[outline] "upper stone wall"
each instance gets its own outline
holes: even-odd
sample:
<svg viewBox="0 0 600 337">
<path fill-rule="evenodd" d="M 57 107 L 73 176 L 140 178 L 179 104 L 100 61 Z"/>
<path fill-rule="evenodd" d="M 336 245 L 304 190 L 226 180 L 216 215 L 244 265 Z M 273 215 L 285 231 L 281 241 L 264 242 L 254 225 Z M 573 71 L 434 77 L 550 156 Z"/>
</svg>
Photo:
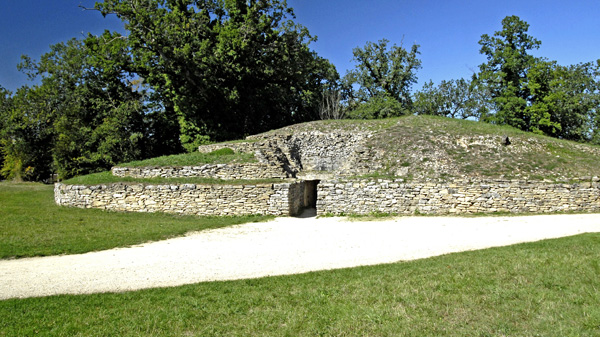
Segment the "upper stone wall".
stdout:
<svg viewBox="0 0 600 337">
<path fill-rule="evenodd" d="M 259 163 L 246 163 L 244 164 L 208 164 L 196 166 L 172 167 L 112 167 L 112 175 L 120 177 L 147 178 L 161 177 L 166 178 L 181 178 L 194 177 L 211 178 L 227 180 L 277 179 L 285 179 L 289 177 L 288 173 L 280 166 L 276 166 Z"/>
<path fill-rule="evenodd" d="M 253 152 L 260 163 L 279 167 L 285 171 L 288 177 L 296 177 L 300 172 L 325 173 L 334 173 L 338 175 L 357 175 L 372 172 L 380 168 L 378 161 L 372 160 L 381 156 L 366 145 L 368 139 L 372 137 L 372 133 L 364 131 L 360 132 L 346 132 L 338 130 L 329 132 L 313 131 L 300 132 L 293 134 L 263 134 L 248 137 L 249 142 L 212 144 L 199 147 L 199 151 L 207 153 L 223 148 L 230 148 L 237 152 Z"/>
<path fill-rule="evenodd" d="M 283 152 L 301 171 L 324 172 L 336 172 L 340 174 L 356 174 L 361 155 L 369 151 L 365 145 L 367 140 L 371 135 L 367 133 L 349 133 L 337 132 L 325 133 L 317 131 L 311 132 L 303 132 L 289 136 L 283 137 L 276 137 L 272 140 L 275 145 L 280 148 Z"/>
</svg>

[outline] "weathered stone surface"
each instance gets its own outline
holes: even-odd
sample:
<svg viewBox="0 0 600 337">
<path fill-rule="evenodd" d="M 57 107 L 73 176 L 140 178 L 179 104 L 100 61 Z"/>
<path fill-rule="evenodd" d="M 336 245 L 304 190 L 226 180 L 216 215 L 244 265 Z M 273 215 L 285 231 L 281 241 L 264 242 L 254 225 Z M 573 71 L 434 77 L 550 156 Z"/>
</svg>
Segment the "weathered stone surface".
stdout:
<svg viewBox="0 0 600 337">
<path fill-rule="evenodd" d="M 459 214 L 504 212 L 525 213 L 529 212 L 544 213 L 563 211 L 581 211 L 600 212 L 600 186 L 593 186 L 589 183 L 559 184 L 536 181 L 512 181 L 498 180 L 482 181 L 466 180 L 455 180 L 451 183 L 441 182 L 437 183 L 425 182 L 404 182 L 397 180 L 357 180 L 349 184 L 343 181 L 323 181 L 318 186 L 317 214 L 367 214 L 378 212 L 397 214 L 412 214 L 416 212 L 428 214 Z"/>
<path fill-rule="evenodd" d="M 116 167 L 112 167 L 112 175 L 119 177 L 148 178 L 160 177 L 169 178 L 199 177 L 229 180 L 276 179 L 284 179 L 288 178 L 288 173 L 280 166 L 258 163 L 246 163 L 244 164 L 208 164 L 197 166 L 171 167 L 144 167 L 140 168 Z"/>
<path fill-rule="evenodd" d="M 372 136 L 372 132 L 343 131 L 339 131 L 325 133 L 318 131 L 300 132 L 289 135 L 273 135 L 263 134 L 248 137 L 249 142 L 215 144 L 200 146 L 199 151 L 205 153 L 211 152 L 223 148 L 230 148 L 237 152 L 255 153 L 256 158 L 262 163 L 276 166 L 281 168 L 286 172 L 288 177 L 295 177 L 300 173 L 314 177 L 321 177 L 318 173 L 330 174 L 334 172 L 338 175 L 353 175 L 369 173 L 380 168 L 378 161 L 372 158 L 378 158 L 381 154 L 373 153 L 374 150 L 366 146 L 367 140 Z"/>
<path fill-rule="evenodd" d="M 55 200 L 58 205 L 70 206 L 84 208 L 96 208 L 119 211 L 144 212 L 159 212 L 200 215 L 295 215 L 305 206 L 297 201 L 297 195 L 304 192 L 304 182 L 293 181 L 279 184 L 229 185 L 205 185 L 183 184 L 179 186 L 171 184 L 167 185 L 118 184 L 98 185 L 90 187 L 67 185 L 60 183 L 55 184 Z"/>
</svg>

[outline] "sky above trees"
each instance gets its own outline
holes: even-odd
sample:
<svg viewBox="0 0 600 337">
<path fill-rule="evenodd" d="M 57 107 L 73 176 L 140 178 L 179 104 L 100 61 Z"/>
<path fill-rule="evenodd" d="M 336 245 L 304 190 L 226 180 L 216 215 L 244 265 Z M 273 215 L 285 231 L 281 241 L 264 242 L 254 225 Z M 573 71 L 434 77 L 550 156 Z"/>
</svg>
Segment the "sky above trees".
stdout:
<svg viewBox="0 0 600 337">
<path fill-rule="evenodd" d="M 417 72 L 418 84 L 412 87 L 415 91 L 430 79 L 436 82 L 470 76 L 485 59 L 479 52 L 478 42 L 482 34 L 490 34 L 501 29 L 501 20 L 508 15 L 516 15 L 530 24 L 529 34 L 542 41 L 542 46 L 532 54 L 555 60 L 564 65 L 591 61 L 600 58 L 600 21 L 596 19 L 600 11 L 600 2 L 587 0 L 571 2 L 556 0 L 535 1 L 531 0 L 486 1 L 462 0 L 435 1 L 431 0 L 380 0 L 366 1 L 344 0 L 288 0 L 289 7 L 294 7 L 298 22 L 307 27 L 312 34 L 318 36 L 318 41 L 310 45 L 321 56 L 328 59 L 335 65 L 342 76 L 355 65 L 351 61 L 353 48 L 364 46 L 367 41 L 375 42 L 384 38 L 400 46 L 403 40 L 405 49 L 415 43 L 420 45 L 422 68 Z M 101 34 L 104 29 L 121 30 L 121 22 L 114 17 L 103 18 L 97 11 L 83 11 L 77 5 L 92 7 L 94 2 L 89 0 L 22 0 L 18 1 L 3 1 L 0 6 L 0 84 L 12 91 L 22 85 L 29 83 L 26 76 L 16 70 L 22 54 L 26 54 L 36 59 L 49 50 L 49 46 L 73 37 L 83 37 L 82 33 Z"/>
</svg>

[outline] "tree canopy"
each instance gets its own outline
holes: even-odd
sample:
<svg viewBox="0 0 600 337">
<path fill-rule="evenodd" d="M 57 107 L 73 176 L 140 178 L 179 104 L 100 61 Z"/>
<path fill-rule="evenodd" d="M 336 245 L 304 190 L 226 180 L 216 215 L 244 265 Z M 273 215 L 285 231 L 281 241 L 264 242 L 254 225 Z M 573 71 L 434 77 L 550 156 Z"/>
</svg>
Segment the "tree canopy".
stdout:
<svg viewBox="0 0 600 337">
<path fill-rule="evenodd" d="M 126 35 L 107 31 L 99 36 L 90 35 L 54 45 L 37 61 L 25 56 L 19 68 L 38 81 L 38 85 L 22 88 L 13 95 L 3 91 L 0 112 L 4 116 L 0 137 L 4 177 L 42 180 L 55 173 L 61 178 L 102 170 L 121 162 L 195 149 L 204 142 L 234 139 L 290 124 L 319 118 L 319 108 L 325 88 L 340 79 L 334 67 L 310 49 L 309 45 L 314 39 L 306 28 L 292 21 L 293 13 L 283 0 L 242 1 L 238 0 L 150 0 L 146 1 L 106 0 L 97 2 L 94 9 L 105 15 L 116 15 L 125 22 Z"/>
<path fill-rule="evenodd" d="M 596 141 L 598 132 L 597 109 L 600 96 L 598 77 L 599 73 L 598 62 L 585 63 L 569 66 L 561 66 L 556 62 L 530 55 L 529 51 L 539 48 L 541 42 L 528 34 L 529 25 L 516 16 L 509 16 L 502 20 L 502 30 L 495 32 L 492 37 L 486 34 L 482 35 L 480 42 L 481 48 L 480 52 L 486 56 L 487 62 L 479 66 L 480 72 L 474 75 L 474 82 L 486 88 L 490 94 L 495 113 L 483 117 L 485 121 L 513 126 L 523 130 L 571 140 L 584 141 Z"/>
<path fill-rule="evenodd" d="M 129 34 L 125 40 L 131 51 L 135 71 L 161 98 L 165 109 L 173 110 L 179 120 L 182 143 L 192 151 L 202 142 L 236 138 L 290 124 L 318 118 L 318 110 L 323 84 L 336 79 L 337 73 L 331 64 L 311 51 L 308 46 L 313 39 L 307 29 L 289 20 L 294 14 L 284 1 L 274 0 L 247 1 L 233 0 L 180 0 L 176 1 L 154 0 L 135 2 L 124 0 L 106 0 L 95 5 L 104 15 L 115 14 L 124 21 Z"/>
<path fill-rule="evenodd" d="M 411 87 L 417 80 L 416 72 L 422 66 L 419 57 L 418 45 L 414 44 L 409 51 L 400 46 L 395 45 L 388 47 L 389 40 L 383 39 L 377 43 L 369 42 L 362 48 L 356 47 L 353 51 L 356 68 L 350 71 L 344 76 L 343 83 L 349 107 L 351 117 L 360 118 L 380 118 L 396 116 L 410 113 L 412 108 Z"/>
<path fill-rule="evenodd" d="M 415 93 L 414 110 L 416 114 L 421 114 L 443 116 L 453 118 L 470 119 L 479 119 L 486 116 L 490 109 L 489 104 L 485 104 L 488 98 L 488 92 L 483 88 L 476 85 L 470 81 L 461 78 L 457 80 L 442 81 L 437 87 L 432 81 L 427 82 L 420 91 Z"/>
</svg>

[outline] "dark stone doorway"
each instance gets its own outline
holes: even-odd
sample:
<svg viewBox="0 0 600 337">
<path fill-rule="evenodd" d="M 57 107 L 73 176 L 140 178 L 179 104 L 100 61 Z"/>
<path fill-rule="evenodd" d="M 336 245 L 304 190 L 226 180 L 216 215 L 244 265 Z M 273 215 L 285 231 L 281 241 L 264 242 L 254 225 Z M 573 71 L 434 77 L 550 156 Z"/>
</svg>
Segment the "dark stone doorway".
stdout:
<svg viewBox="0 0 600 337">
<path fill-rule="evenodd" d="M 317 187 L 320 181 L 318 180 L 307 180 L 302 183 L 304 187 L 303 194 L 296 196 L 302 200 L 298 200 L 299 204 L 301 207 L 295 216 L 302 218 L 309 218 L 316 217 L 317 195 Z"/>
<path fill-rule="evenodd" d="M 318 180 L 312 180 L 310 181 L 305 181 L 304 198 L 304 203 L 303 201 L 304 208 L 316 208 L 317 202 L 317 186 L 320 181 Z"/>
</svg>

